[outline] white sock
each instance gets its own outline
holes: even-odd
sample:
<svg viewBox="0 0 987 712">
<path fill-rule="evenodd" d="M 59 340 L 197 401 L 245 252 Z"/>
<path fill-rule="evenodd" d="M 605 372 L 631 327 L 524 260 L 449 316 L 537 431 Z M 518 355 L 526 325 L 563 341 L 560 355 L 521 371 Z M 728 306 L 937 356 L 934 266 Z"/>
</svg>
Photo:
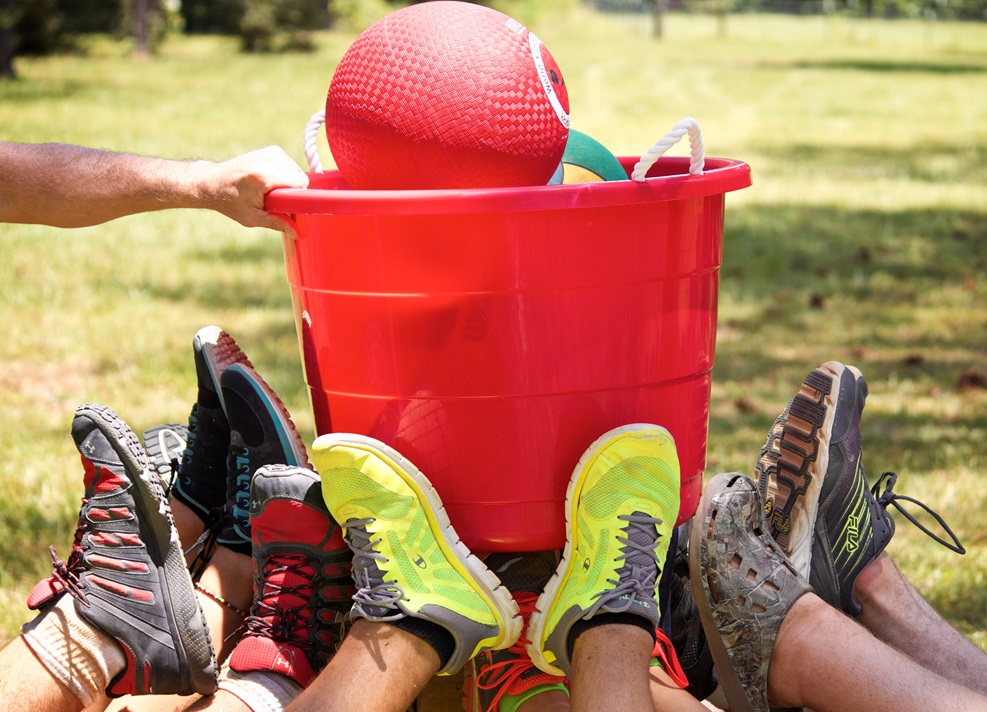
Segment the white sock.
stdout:
<svg viewBox="0 0 987 712">
<path fill-rule="evenodd" d="M 231 670 L 227 664 L 222 667 L 219 679 L 219 689 L 233 694 L 254 712 L 280 712 L 298 697 L 303 688 L 293 680 L 282 674 L 270 671 L 255 671 L 239 672 Z"/>
<path fill-rule="evenodd" d="M 115 640 L 79 617 L 72 596 L 64 594 L 55 605 L 41 612 L 34 620 L 23 625 L 21 633 L 23 639 L 54 678 L 67 687 L 85 707 L 104 697 L 106 688 L 112 678 L 124 669 L 126 660 L 123 652 Z"/>
</svg>

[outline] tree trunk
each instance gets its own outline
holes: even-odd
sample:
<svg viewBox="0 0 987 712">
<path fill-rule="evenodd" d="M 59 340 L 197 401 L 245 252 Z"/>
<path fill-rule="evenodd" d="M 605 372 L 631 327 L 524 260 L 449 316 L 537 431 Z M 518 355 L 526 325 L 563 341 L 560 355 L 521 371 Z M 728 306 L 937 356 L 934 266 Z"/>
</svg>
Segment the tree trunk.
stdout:
<svg viewBox="0 0 987 712">
<path fill-rule="evenodd" d="M 147 0 L 134 0 L 133 9 L 133 33 L 135 44 L 135 52 L 140 55 L 146 55 L 150 53 L 148 25 L 148 4 Z"/>
<path fill-rule="evenodd" d="M 14 68 L 14 36 L 13 32 L 14 18 L 14 0 L 0 0 L 0 78 L 14 78 L 16 74 Z"/>
<path fill-rule="evenodd" d="M 652 9 L 652 36 L 659 39 L 663 37 L 663 20 L 667 5 L 667 0 L 650 0 L 650 4 Z"/>
</svg>

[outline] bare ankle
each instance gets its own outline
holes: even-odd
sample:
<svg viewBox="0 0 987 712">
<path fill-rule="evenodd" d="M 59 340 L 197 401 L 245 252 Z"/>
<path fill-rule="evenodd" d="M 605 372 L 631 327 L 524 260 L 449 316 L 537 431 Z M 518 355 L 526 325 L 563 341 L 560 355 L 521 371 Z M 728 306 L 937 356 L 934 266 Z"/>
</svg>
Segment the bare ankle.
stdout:
<svg viewBox="0 0 987 712">
<path fill-rule="evenodd" d="M 893 583 L 893 577 L 902 577 L 893 561 L 885 552 L 881 552 L 878 556 L 865 567 L 857 577 L 854 585 L 853 594 L 856 601 L 865 611 L 878 601 L 882 590 L 886 594 Z"/>
</svg>

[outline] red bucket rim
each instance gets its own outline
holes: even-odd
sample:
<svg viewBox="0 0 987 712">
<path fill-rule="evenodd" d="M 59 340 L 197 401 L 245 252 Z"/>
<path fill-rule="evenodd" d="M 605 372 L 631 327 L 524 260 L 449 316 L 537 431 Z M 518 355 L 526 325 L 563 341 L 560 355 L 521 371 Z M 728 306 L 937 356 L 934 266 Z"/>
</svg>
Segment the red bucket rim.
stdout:
<svg viewBox="0 0 987 712">
<path fill-rule="evenodd" d="M 703 174 L 692 175 L 688 173 L 690 158 L 662 157 L 650 170 L 645 181 L 618 181 L 557 185 L 470 189 L 362 191 L 350 189 L 337 170 L 309 173 L 310 185 L 305 189 L 276 189 L 267 194 L 264 208 L 270 212 L 286 214 L 401 215 L 493 213 L 604 207 L 699 198 L 743 189 L 751 185 L 750 166 L 740 160 L 706 157 Z M 619 157 L 621 163 L 628 172 L 640 158 Z"/>
</svg>

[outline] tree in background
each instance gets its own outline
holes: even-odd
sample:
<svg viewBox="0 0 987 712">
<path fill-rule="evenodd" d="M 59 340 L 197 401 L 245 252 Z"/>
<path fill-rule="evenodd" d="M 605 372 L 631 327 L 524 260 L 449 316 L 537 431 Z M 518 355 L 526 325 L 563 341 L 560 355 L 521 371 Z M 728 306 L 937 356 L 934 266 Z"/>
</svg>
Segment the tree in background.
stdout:
<svg viewBox="0 0 987 712">
<path fill-rule="evenodd" d="M 245 9 L 240 26 L 240 33 L 243 49 L 250 52 L 261 52 L 315 49 L 311 32 L 329 27 L 331 18 L 327 0 L 245 0 Z"/>
<path fill-rule="evenodd" d="M 239 35 L 240 30 L 240 24 L 245 8 L 245 0 L 182 0 L 180 11 L 186 33 L 205 34 Z"/>
<path fill-rule="evenodd" d="M 165 31 L 165 24 L 159 0 L 123 0 L 124 27 L 129 29 L 134 41 L 134 50 L 136 54 L 145 56 L 150 54 L 163 38 Z"/>
<path fill-rule="evenodd" d="M 14 78 L 16 74 L 14 68 L 14 35 L 13 30 L 15 19 L 14 0 L 0 0 L 0 79 L 9 78 Z"/>
</svg>

